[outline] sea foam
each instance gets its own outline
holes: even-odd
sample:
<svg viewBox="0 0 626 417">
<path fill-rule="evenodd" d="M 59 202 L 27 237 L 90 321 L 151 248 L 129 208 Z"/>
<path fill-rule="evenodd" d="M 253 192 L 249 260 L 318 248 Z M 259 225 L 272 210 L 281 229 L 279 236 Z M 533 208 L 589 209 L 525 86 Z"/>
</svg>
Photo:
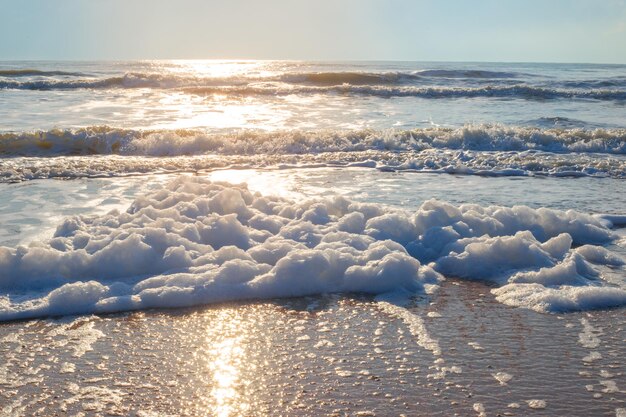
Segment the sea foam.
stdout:
<svg viewBox="0 0 626 417">
<path fill-rule="evenodd" d="M 341 197 L 297 201 L 251 193 L 246 187 L 214 182 L 195 177 L 181 177 L 161 189 L 137 198 L 125 213 L 114 211 L 104 216 L 81 216 L 65 219 L 51 239 L 13 248 L 0 248 L 0 291 L 0 321 L 55 315 L 101 313 L 163 307 L 181 307 L 234 300 L 291 297 L 329 293 L 387 293 L 422 294 L 446 276 L 487 280 L 504 285 L 493 292 L 503 303 L 544 311 L 564 311 L 626 305 L 626 290 L 604 283 L 600 269 L 603 259 L 614 268 L 616 255 L 608 257 L 589 248 L 578 251 L 572 245 L 598 245 L 616 240 L 616 235 L 598 218 L 572 211 L 472 205 L 457 206 L 434 200 L 426 201 L 415 213 L 392 209 L 379 204 L 354 202 Z"/>
</svg>

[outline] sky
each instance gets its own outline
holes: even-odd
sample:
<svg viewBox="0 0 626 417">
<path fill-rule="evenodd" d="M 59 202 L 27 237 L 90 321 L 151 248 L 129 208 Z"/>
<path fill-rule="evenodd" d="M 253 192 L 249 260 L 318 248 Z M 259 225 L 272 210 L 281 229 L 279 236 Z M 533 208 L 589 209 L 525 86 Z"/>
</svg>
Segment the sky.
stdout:
<svg viewBox="0 0 626 417">
<path fill-rule="evenodd" d="M 136 59 L 244 59 L 371 60 L 626 63 L 626 0 L 284 0 L 0 0 L 0 60 L 113 60 Z"/>
</svg>

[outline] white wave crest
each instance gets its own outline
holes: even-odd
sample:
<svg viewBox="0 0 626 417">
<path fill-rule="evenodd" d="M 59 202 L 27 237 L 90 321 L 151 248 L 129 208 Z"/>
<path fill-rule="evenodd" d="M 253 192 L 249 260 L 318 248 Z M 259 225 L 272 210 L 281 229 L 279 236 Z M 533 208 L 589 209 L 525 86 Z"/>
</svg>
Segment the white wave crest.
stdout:
<svg viewBox="0 0 626 417">
<path fill-rule="evenodd" d="M 565 153 L 573 152 L 584 153 L 626 154 L 626 129 L 543 129 L 531 127 L 479 124 L 453 128 L 430 128 L 400 131 L 396 130 L 336 130 L 306 131 L 292 130 L 273 132 L 266 132 L 250 130 L 223 134 L 210 133 L 200 130 L 142 130 L 118 129 L 105 126 L 96 126 L 79 129 L 55 129 L 46 131 L 6 133 L 0 134 L 0 154 L 15 155 L 111 154 L 165 156 L 211 153 L 236 155 L 271 154 L 302 154 L 326 152 L 347 152 L 373 150 L 420 151 L 427 149 L 456 149 L 482 151 L 519 151 L 532 150 Z"/>
<path fill-rule="evenodd" d="M 282 168 L 308 166 L 361 166 L 389 170 L 503 176 L 535 175 L 568 176 L 626 177 L 626 129 L 546 129 L 492 125 L 468 125 L 461 128 L 434 128 L 405 131 L 388 130 L 336 131 L 283 131 L 271 132 L 247 131 L 219 134 L 196 130 L 159 130 L 145 131 L 97 127 L 0 134 L 0 154 L 12 157 L 0 159 L 0 182 L 11 182 L 42 178 L 94 177 L 152 172 L 187 172 L 227 167 L 277 167 Z"/>
</svg>

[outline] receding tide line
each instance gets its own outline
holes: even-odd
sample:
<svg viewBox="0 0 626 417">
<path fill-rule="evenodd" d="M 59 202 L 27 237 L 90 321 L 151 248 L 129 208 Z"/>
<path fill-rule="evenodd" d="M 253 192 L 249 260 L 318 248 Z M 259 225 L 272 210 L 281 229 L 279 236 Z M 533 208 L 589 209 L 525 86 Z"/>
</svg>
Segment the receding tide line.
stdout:
<svg viewBox="0 0 626 417">
<path fill-rule="evenodd" d="M 423 348 L 431 351 L 434 356 L 441 356 L 441 349 L 437 340 L 431 337 L 422 318 L 414 314 L 407 309 L 385 301 L 380 301 L 376 304 L 381 310 L 393 317 L 401 319 L 409 329 L 409 331 L 416 339 L 417 344 Z"/>
</svg>

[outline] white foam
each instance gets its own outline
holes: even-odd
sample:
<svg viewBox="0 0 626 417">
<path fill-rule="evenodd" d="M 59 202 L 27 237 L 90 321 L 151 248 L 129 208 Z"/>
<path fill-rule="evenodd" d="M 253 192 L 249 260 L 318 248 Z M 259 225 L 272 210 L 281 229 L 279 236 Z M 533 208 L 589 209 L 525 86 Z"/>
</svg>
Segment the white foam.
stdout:
<svg viewBox="0 0 626 417">
<path fill-rule="evenodd" d="M 60 324 L 53 329 L 50 333 L 51 336 L 61 336 L 62 338 L 52 343 L 56 346 L 66 347 L 72 350 L 72 357 L 80 358 L 87 352 L 93 350 L 93 344 L 105 335 L 103 332 L 95 328 L 96 317 L 81 317 L 66 323 Z"/>
<path fill-rule="evenodd" d="M 601 379 L 600 384 L 605 387 L 601 391 L 605 393 L 611 393 L 609 394 L 621 392 L 618 387 L 615 381 L 609 380 L 602 380 Z"/>
<path fill-rule="evenodd" d="M 477 351 L 484 351 L 485 349 L 479 343 L 475 342 L 467 342 L 468 346 L 473 347 L 471 348 Z"/>
<path fill-rule="evenodd" d="M 621 266 L 626 264 L 626 262 L 623 258 L 616 254 L 611 252 L 605 248 L 598 246 L 589 245 L 585 245 L 576 249 L 576 252 L 584 257 L 588 261 L 597 264 L 616 266 Z"/>
<path fill-rule="evenodd" d="M 66 362 L 64 362 L 61 367 L 59 371 L 61 374 L 74 373 L 75 371 L 75 364 Z"/>
<path fill-rule="evenodd" d="M 589 349 L 593 349 L 597 348 L 600 344 L 600 340 L 598 336 L 602 331 L 592 326 L 586 318 L 581 318 L 580 321 L 583 327 L 583 331 L 579 335 L 579 343 L 584 347 Z"/>
<path fill-rule="evenodd" d="M 481 403 L 474 403 L 473 406 L 473 410 L 477 413 L 479 417 L 485 417 L 487 416 L 484 405 Z"/>
<path fill-rule="evenodd" d="M 526 401 L 530 409 L 542 409 L 546 408 L 547 404 L 545 400 L 535 399 L 531 399 L 533 400 L 528 400 Z"/>
<path fill-rule="evenodd" d="M 501 385 L 506 385 L 513 379 L 512 375 L 505 372 L 496 372 L 498 373 L 493 373 L 492 375 L 500 384 Z"/>
<path fill-rule="evenodd" d="M 600 274 L 582 256 L 596 251 L 571 249 L 571 245 L 611 242 L 616 236 L 600 219 L 572 211 L 472 205 L 455 206 L 430 199 L 414 213 L 374 204 L 356 203 L 340 197 L 294 202 L 286 199 L 253 194 L 244 186 L 236 186 L 183 176 L 161 189 L 136 199 L 127 212 L 69 218 L 59 225 L 53 239 L 15 248 L 0 248 L 0 287 L 7 295 L 0 298 L 0 319 L 5 320 L 53 315 L 100 313 L 160 307 L 179 307 L 232 300 L 303 296 L 335 292 L 385 293 L 408 294 L 432 292 L 442 273 L 469 279 L 485 279 L 508 285 L 493 291 L 505 303 L 545 311 L 599 308 L 626 304 L 626 291 L 605 285 Z M 594 262 L 610 261 L 612 257 L 594 257 Z"/>
<path fill-rule="evenodd" d="M 431 336 L 427 330 L 422 318 L 412 313 L 406 309 L 387 302 L 379 302 L 378 304 L 381 309 L 387 313 L 402 320 L 408 327 L 410 332 L 416 339 L 418 345 L 432 352 L 434 356 L 441 356 L 441 349 L 438 341 Z"/>
<path fill-rule="evenodd" d="M 581 360 L 586 363 L 591 363 L 599 360 L 602 359 L 602 354 L 596 351 L 592 351 Z"/>
<path fill-rule="evenodd" d="M 620 288 L 599 286 L 558 286 L 554 288 L 545 287 L 540 284 L 508 284 L 492 290 L 498 301 L 511 306 L 524 307 L 541 312 L 561 312 L 600 309 L 626 305 L 626 291 Z"/>
</svg>

